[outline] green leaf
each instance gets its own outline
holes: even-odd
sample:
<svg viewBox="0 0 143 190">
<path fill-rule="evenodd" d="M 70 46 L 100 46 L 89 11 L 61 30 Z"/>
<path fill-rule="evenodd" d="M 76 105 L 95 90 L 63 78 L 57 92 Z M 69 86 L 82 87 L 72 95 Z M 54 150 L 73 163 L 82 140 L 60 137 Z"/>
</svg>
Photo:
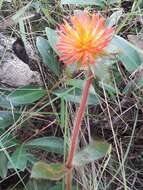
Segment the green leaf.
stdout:
<svg viewBox="0 0 143 190">
<path fill-rule="evenodd" d="M 104 1 L 106 0 L 61 0 L 61 5 L 68 4 L 74 4 L 89 5 L 94 5 L 103 6 L 104 5 Z"/>
<path fill-rule="evenodd" d="M 141 89 L 143 86 L 143 75 L 138 82 L 137 80 L 136 88 L 134 89 Z"/>
<path fill-rule="evenodd" d="M 26 145 L 23 146 L 27 147 L 41 149 L 46 151 L 60 154 L 64 154 L 64 143 L 63 139 L 56 137 L 42 137 L 40 138 L 34 139 L 24 144 Z"/>
<path fill-rule="evenodd" d="M 7 99 L 7 95 L 0 95 L 0 107 L 5 108 L 11 108 L 11 104 L 10 103 Z"/>
<path fill-rule="evenodd" d="M 8 167 L 8 160 L 5 154 L 3 154 L 5 153 L 1 151 L 0 154 L 0 176 L 1 178 L 5 178 L 7 174 L 8 169 L 7 165 Z"/>
<path fill-rule="evenodd" d="M 20 116 L 20 114 L 16 113 L 9 112 L 7 111 L 0 111 L 0 128 L 4 128 L 3 129 L 13 124 L 17 121 Z"/>
<path fill-rule="evenodd" d="M 102 7 L 102 8 L 107 5 L 111 5 L 117 3 L 121 2 L 119 1 L 121 0 L 61 0 L 61 5 L 68 4 L 73 4 L 88 5 L 94 5 Z"/>
<path fill-rule="evenodd" d="M 46 29 L 46 34 L 48 38 L 48 41 L 50 45 L 57 54 L 59 55 L 58 51 L 57 50 L 56 45 L 58 41 L 58 36 L 56 31 L 48 27 L 46 27 L 45 31 Z"/>
<path fill-rule="evenodd" d="M 38 162 L 33 166 L 31 174 L 31 177 L 37 179 L 43 179 L 56 180 L 60 180 L 65 174 L 65 169 L 64 165 L 60 163 L 50 164 L 45 163 L 41 161 L 39 162 Z"/>
<path fill-rule="evenodd" d="M 46 180 L 46 181 L 41 180 L 43 181 L 37 180 L 31 179 L 33 180 L 28 180 L 30 181 L 26 184 L 26 190 L 49 190 L 49 181 Z M 23 189 L 24 190 L 25 190 L 25 188 Z"/>
<path fill-rule="evenodd" d="M 33 166 L 35 163 L 39 161 L 38 157 L 36 157 L 32 154 L 28 154 L 27 161 L 28 159 L 28 163 L 29 163 Z"/>
<path fill-rule="evenodd" d="M 30 156 L 31 158 L 31 154 L 27 153 L 27 151 L 23 145 L 19 146 L 18 147 L 14 153 L 12 154 L 11 159 L 15 166 L 15 168 L 20 170 L 23 171 L 25 170 L 27 163 L 29 159 Z M 9 166 L 7 167 L 12 168 L 13 168 L 13 165 L 12 167 L 9 161 Z"/>
<path fill-rule="evenodd" d="M 32 2 L 33 1 L 30 2 L 25 6 L 21 8 L 21 9 L 16 12 L 17 13 L 10 18 L 16 23 L 21 17 L 23 17 L 26 11 L 30 6 Z"/>
<path fill-rule="evenodd" d="M 49 44 L 48 40 L 45 39 L 41 37 L 38 37 L 36 41 L 36 44 L 39 51 L 42 57 L 44 63 L 48 66 L 50 70 L 58 76 L 60 75 L 60 71 L 59 62 L 57 61 L 53 51 L 52 50 Z"/>
<path fill-rule="evenodd" d="M 110 59 L 106 58 L 100 58 L 102 59 L 98 58 L 95 64 L 96 65 L 91 66 L 91 68 L 96 77 L 101 81 L 108 83 L 110 83 L 111 79 L 111 74 L 110 67 L 112 63 L 112 61 Z"/>
<path fill-rule="evenodd" d="M 63 190 L 63 184 L 64 183 L 58 183 L 58 184 L 53 186 L 48 189 L 49 190 Z M 79 190 L 80 190 L 79 186 L 78 189 L 77 188 L 76 186 L 72 185 L 72 190 Z M 66 188 L 67 187 L 64 188 L 65 190 Z"/>
<path fill-rule="evenodd" d="M 1 138 L 0 139 L 0 145 L 1 145 L 6 149 L 14 147 L 18 146 L 17 145 L 17 141 L 15 137 L 11 132 L 10 130 L 10 132 L 6 131 L 5 133 L 5 130 L 2 130 L 0 134 Z"/>
<path fill-rule="evenodd" d="M 34 87 L 23 87 L 19 89 L 18 89 L 9 95 L 8 96 L 9 101 L 14 105 L 21 105 L 30 104 L 38 100 L 43 97 L 46 93 L 46 92 L 43 88 L 39 87 L 38 88 Z"/>
<path fill-rule="evenodd" d="M 100 6 L 102 9 L 104 6 L 111 5 L 112 5 L 116 3 L 120 2 L 120 0 L 61 0 L 61 5 L 69 4 L 73 4 L 88 5 L 93 5 Z"/>
<path fill-rule="evenodd" d="M 58 184 L 53 186 L 48 189 L 50 190 L 63 190 L 63 184 L 61 183 Z"/>
<path fill-rule="evenodd" d="M 92 142 L 80 151 L 75 154 L 74 158 L 73 165 L 77 166 L 81 166 L 97 160 L 100 159 L 111 152 L 111 145 L 106 142 L 99 140 L 101 141 L 94 141 Z"/>
<path fill-rule="evenodd" d="M 30 104 L 38 100 L 44 96 L 45 94 L 46 96 L 46 90 L 42 89 L 44 88 L 38 87 L 26 86 L 28 87 L 25 87 L 19 88 L 15 90 L 10 93 L 5 93 L 5 95 L 1 96 L 0 99 L 0 106 L 2 107 L 11 108 L 11 106 L 18 106 L 23 105 Z"/>
<path fill-rule="evenodd" d="M 27 43 L 26 36 L 26 31 L 25 24 L 23 18 L 20 18 L 19 21 L 19 26 L 20 34 L 26 48 Z"/>
<path fill-rule="evenodd" d="M 119 36 L 115 35 L 114 37 L 107 48 L 107 50 L 109 53 L 113 53 L 114 52 L 118 53 L 118 58 L 124 65 L 127 70 L 127 71 L 131 72 L 137 69 L 137 68 L 141 63 L 141 61 L 139 53 L 135 47 L 130 43 L 123 38 Z"/>
<path fill-rule="evenodd" d="M 42 5 L 42 1 L 40 4 L 41 10 L 46 18 L 47 18 L 49 26 L 50 25 L 57 25 L 57 22 L 56 22 L 54 17 L 52 16 L 51 11 L 49 8 L 50 2 L 49 0 L 46 2 L 45 1 Z M 51 1 L 51 5 L 54 5 L 52 3 Z"/>
<path fill-rule="evenodd" d="M 81 101 L 82 91 L 84 87 L 85 83 L 85 80 L 80 80 L 70 79 L 72 80 L 67 80 L 66 83 L 69 87 L 69 88 L 57 90 L 55 91 L 54 92 L 55 95 L 61 98 L 64 98 L 64 100 L 69 101 L 76 103 L 80 103 Z M 97 105 L 99 102 L 100 101 L 97 94 L 96 93 L 92 85 L 91 85 L 89 94 L 88 98 L 87 105 Z"/>
<path fill-rule="evenodd" d="M 82 94 L 82 90 L 77 88 L 65 88 L 67 89 L 62 89 L 54 91 L 54 93 L 52 93 L 59 97 L 61 98 L 61 97 L 65 99 L 66 101 L 70 101 L 76 103 L 80 103 L 81 101 Z M 89 94 L 88 98 L 87 105 L 95 105 L 99 104 L 99 99 L 96 94 L 92 95 L 94 94 Z"/>
<path fill-rule="evenodd" d="M 0 0 L 0 10 L 2 8 L 3 2 L 5 0 Z"/>
<path fill-rule="evenodd" d="M 104 0 L 106 1 L 108 5 L 112 5 L 118 3 L 120 3 L 121 0 Z"/>
<path fill-rule="evenodd" d="M 109 27 L 113 27 L 111 26 L 117 25 L 117 24 L 123 13 L 123 9 L 121 9 L 115 12 L 106 20 L 106 25 Z"/>
<path fill-rule="evenodd" d="M 108 91 L 111 96 L 113 96 L 115 94 L 121 94 L 118 88 L 116 86 L 116 88 L 109 84 L 104 83 L 100 82 L 99 81 L 99 85 L 102 89 L 104 86 L 104 89 Z"/>
<path fill-rule="evenodd" d="M 68 86 L 71 86 L 76 88 L 83 89 L 83 88 L 85 84 L 85 80 L 77 79 L 69 79 L 71 80 L 67 80 L 66 83 Z M 95 95 L 95 91 L 93 87 L 93 85 L 91 85 L 90 90 L 90 94 L 91 94 Z"/>
</svg>

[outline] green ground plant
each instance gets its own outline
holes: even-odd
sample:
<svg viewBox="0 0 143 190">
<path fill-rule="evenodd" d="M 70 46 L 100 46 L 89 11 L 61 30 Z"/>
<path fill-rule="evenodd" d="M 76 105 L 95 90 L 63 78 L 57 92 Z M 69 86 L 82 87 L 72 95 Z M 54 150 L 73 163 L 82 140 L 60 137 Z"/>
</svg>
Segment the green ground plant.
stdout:
<svg viewBox="0 0 143 190">
<path fill-rule="evenodd" d="M 30 85 L 13 89 L 0 84 L 0 186 L 2 190 L 62 190 L 66 189 L 66 176 L 68 172 L 65 164 L 67 160 L 70 147 L 70 140 L 77 108 L 79 107 L 86 79 L 86 71 L 77 69 L 74 65 L 66 66 L 59 59 L 60 55 L 56 47 L 58 39 L 57 28 L 65 19 L 69 21 L 70 15 L 79 15 L 81 11 L 86 10 L 91 13 L 99 13 L 106 18 L 106 26 L 115 28 L 115 33 L 110 43 L 107 48 L 108 56 L 103 57 L 97 61 L 95 69 L 90 68 L 94 76 L 92 80 L 92 85 L 89 91 L 87 105 L 76 145 L 76 150 L 73 160 L 72 185 L 71 189 L 98 190 L 125 189 L 126 190 L 141 190 L 143 185 L 143 178 L 142 137 L 143 133 L 142 128 L 142 101 L 142 76 L 143 48 L 139 47 L 138 44 L 132 43 L 128 40 L 128 35 L 138 36 L 143 40 L 142 22 L 143 16 L 143 8 L 142 1 L 108 0 L 109 1 L 102 0 L 98 1 L 94 0 L 57 0 L 53 1 L 47 0 L 22 1 L 14 0 L 10 1 L 2 0 L 0 2 L 1 14 L 0 12 L 1 22 L 10 17 L 10 24 L 6 26 L 4 31 L 5 35 L 12 35 L 16 37 L 21 37 L 24 42 L 29 41 L 38 57 L 37 66 L 38 70 L 40 70 L 43 82 L 43 87 Z M 38 19 L 34 16 L 38 14 Z"/>
</svg>

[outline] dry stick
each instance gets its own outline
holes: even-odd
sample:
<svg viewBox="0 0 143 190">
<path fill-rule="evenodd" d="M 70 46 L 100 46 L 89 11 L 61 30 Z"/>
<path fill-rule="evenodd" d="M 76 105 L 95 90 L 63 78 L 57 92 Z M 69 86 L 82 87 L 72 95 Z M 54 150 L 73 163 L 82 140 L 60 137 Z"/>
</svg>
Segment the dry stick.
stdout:
<svg viewBox="0 0 143 190">
<path fill-rule="evenodd" d="M 143 75 L 143 64 L 141 64 L 136 71 L 132 74 L 134 78 L 129 81 L 126 87 L 128 90 L 127 94 L 125 95 L 120 104 L 121 106 L 122 107 L 128 100 L 130 96 L 134 91 L 137 86 L 138 86 L 137 84 L 142 77 Z M 112 118 L 112 124 L 115 125 L 121 118 L 119 116 L 115 116 L 118 114 L 115 114 L 119 111 L 119 107 L 117 107 L 113 110 L 114 112 Z M 107 122 L 104 127 L 105 128 L 110 128 L 110 124 L 111 123 Z"/>
<path fill-rule="evenodd" d="M 79 132 L 81 127 L 81 123 L 85 112 L 87 100 L 91 84 L 92 84 L 93 76 L 91 72 L 89 71 L 87 80 L 86 80 L 84 88 L 82 93 L 82 97 L 79 109 L 78 109 L 74 123 L 74 126 L 72 131 L 71 140 L 70 148 L 68 158 L 66 163 L 66 167 L 68 170 L 67 174 L 66 179 L 67 190 L 71 190 L 71 186 L 72 170 L 72 165 L 75 152 L 78 138 Z"/>
<path fill-rule="evenodd" d="M 15 21 L 11 18 L 16 14 L 11 14 L 13 15 L 9 15 L 9 16 L 4 18 L 0 23 L 0 32 L 6 31 L 5 30 L 9 27 L 11 27 L 17 24 L 19 20 L 15 20 Z M 23 17 L 23 19 L 24 21 L 28 19 L 33 20 L 35 20 L 41 17 L 42 16 L 38 13 L 39 14 L 28 14 L 27 12 L 26 16 Z"/>
</svg>

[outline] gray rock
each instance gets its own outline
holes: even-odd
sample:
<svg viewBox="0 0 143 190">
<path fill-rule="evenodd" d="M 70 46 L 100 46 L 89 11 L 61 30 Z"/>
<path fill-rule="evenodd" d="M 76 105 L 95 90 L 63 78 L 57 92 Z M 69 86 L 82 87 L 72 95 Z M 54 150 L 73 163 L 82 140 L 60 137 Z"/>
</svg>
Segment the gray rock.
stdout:
<svg viewBox="0 0 143 190">
<path fill-rule="evenodd" d="M 32 71 L 29 66 L 29 65 L 26 64 L 17 57 L 12 50 L 12 43 L 13 43 L 15 39 L 13 38 L 7 37 L 0 33 L 0 82 L 3 83 L 4 83 L 13 87 L 19 87 L 31 84 L 35 84 L 42 85 L 42 81 L 40 75 L 40 73 L 36 71 Z"/>
</svg>

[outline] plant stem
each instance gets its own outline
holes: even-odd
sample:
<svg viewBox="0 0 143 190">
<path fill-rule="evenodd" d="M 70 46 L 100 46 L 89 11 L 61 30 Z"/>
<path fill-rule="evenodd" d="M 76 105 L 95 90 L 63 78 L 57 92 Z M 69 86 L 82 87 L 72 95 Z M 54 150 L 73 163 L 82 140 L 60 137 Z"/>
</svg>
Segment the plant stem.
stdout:
<svg viewBox="0 0 143 190">
<path fill-rule="evenodd" d="M 87 100 L 91 84 L 92 84 L 93 76 L 91 72 L 88 73 L 88 77 L 87 79 L 82 93 L 82 97 L 81 101 L 80 106 L 76 114 L 75 120 L 74 122 L 74 126 L 72 132 L 71 138 L 71 142 L 68 158 L 66 164 L 67 169 L 69 170 L 66 177 L 67 190 L 71 190 L 71 180 L 72 164 L 75 152 L 78 139 L 79 132 L 81 127 L 81 123 L 85 112 Z"/>
<path fill-rule="evenodd" d="M 66 190 L 71 190 L 72 180 L 72 169 L 70 169 L 67 174 L 66 177 Z"/>
</svg>

